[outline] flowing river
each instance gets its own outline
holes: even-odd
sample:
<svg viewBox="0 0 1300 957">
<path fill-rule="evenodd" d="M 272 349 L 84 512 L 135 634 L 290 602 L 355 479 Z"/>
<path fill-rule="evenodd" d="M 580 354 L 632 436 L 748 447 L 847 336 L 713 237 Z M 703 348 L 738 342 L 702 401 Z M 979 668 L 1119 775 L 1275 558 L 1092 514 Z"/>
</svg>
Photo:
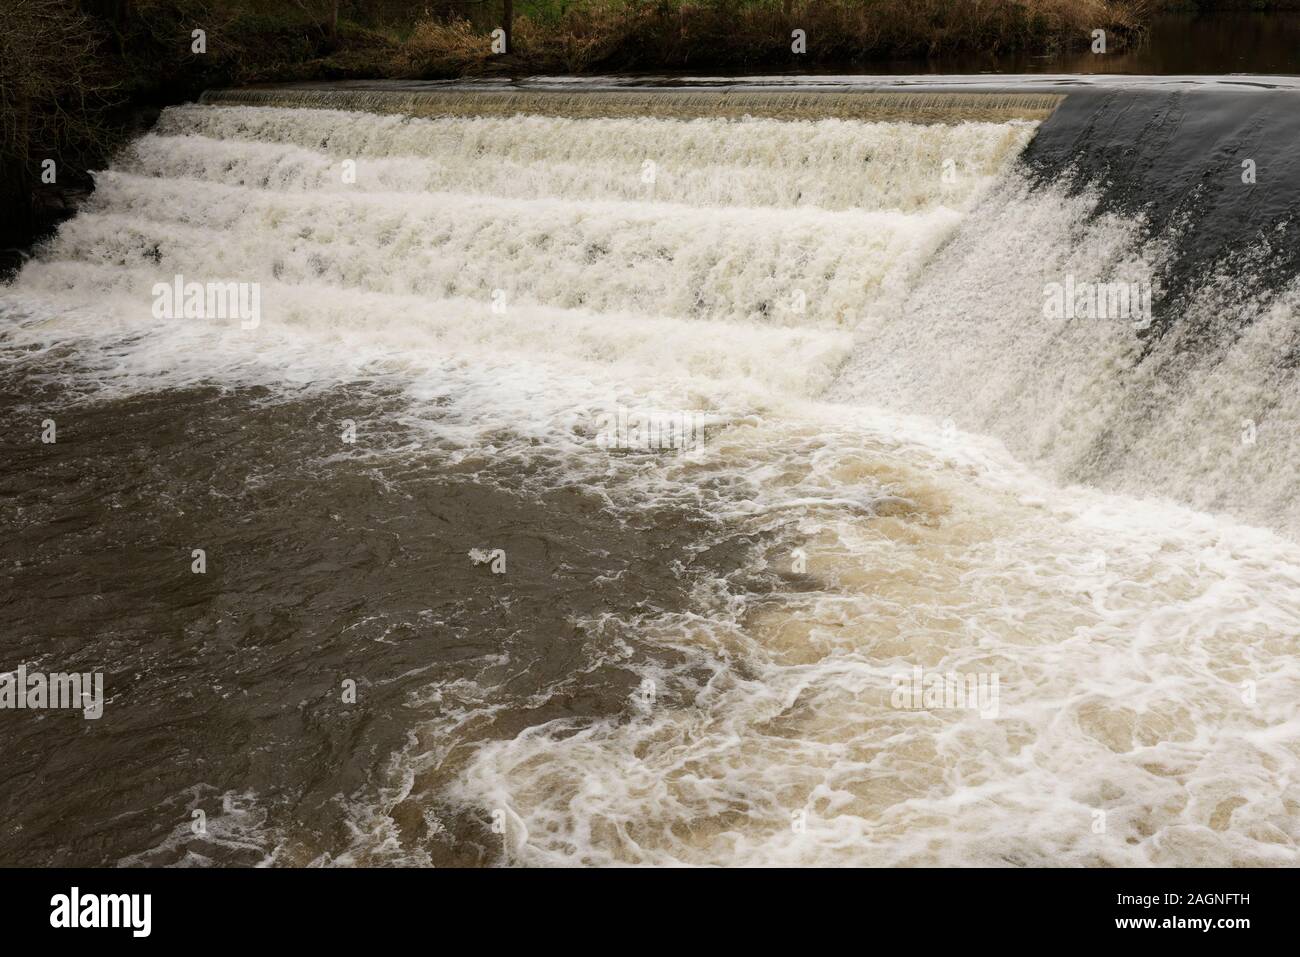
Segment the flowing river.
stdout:
<svg viewBox="0 0 1300 957">
<path fill-rule="evenodd" d="M 2 670 L 104 673 L 104 713 L 0 711 L 0 863 L 8 865 L 1295 865 L 1300 834 L 1300 545 L 1297 247 L 1296 90 L 1052 86 L 1028 90 L 538 89 L 309 89 L 219 93 L 170 109 L 98 179 L 93 197 L 0 293 Z M 1127 315 L 1098 316 L 1076 293 L 1094 283 L 1134 292 Z"/>
</svg>

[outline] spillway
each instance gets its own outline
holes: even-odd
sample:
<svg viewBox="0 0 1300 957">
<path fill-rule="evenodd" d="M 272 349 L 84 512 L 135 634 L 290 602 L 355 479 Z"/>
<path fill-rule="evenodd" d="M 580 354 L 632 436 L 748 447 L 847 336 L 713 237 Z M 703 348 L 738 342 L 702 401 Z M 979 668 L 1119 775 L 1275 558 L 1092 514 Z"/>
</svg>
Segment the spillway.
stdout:
<svg viewBox="0 0 1300 957">
<path fill-rule="evenodd" d="M 369 84 L 220 91 L 168 110 L 103 173 L 90 200 L 0 293 L 0 395 L 14 436 L 5 477 L 13 601 L 0 606 L 19 659 L 106 670 L 110 700 L 89 738 L 77 722 L 2 727 L 0 743 L 21 773 L 2 810 L 27 836 L 0 835 L 0 859 L 16 864 L 1293 865 L 1300 836 L 1300 501 L 1297 497 L 1297 96 L 1285 83 L 1079 82 L 1047 77 L 992 90 L 971 81 L 476 85 Z M 115 778 L 50 795 L 34 769 L 46 753 L 113 757 Z M 211 312 L 211 283 L 256 291 L 257 313 Z M 188 826 L 199 808 L 212 823 L 201 839 Z M 1100 314 L 1120 289 L 1126 312 Z"/>
</svg>

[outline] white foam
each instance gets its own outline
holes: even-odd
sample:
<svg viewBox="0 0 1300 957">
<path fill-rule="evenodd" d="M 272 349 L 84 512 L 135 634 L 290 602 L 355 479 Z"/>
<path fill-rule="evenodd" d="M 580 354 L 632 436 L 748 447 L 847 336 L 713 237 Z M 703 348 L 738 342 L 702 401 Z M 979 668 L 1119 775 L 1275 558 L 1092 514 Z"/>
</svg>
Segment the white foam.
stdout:
<svg viewBox="0 0 1300 957">
<path fill-rule="evenodd" d="M 291 190 L 332 191 L 465 192 L 509 198 L 552 197 L 670 202 L 701 206 L 753 206 L 918 210 L 940 205 L 964 209 L 1032 135 L 1035 123 L 917 125 L 839 121 L 600 119 L 583 120 L 540 117 L 418 119 L 317 110 L 185 107 L 166 111 L 155 134 L 137 141 L 129 167 L 149 174 Z M 355 182 L 345 184 L 343 162 L 355 162 Z M 654 182 L 644 181 L 647 160 L 654 165 Z"/>
<path fill-rule="evenodd" d="M 1140 283 L 1158 289 L 1170 250 L 1160 241 L 1143 244 L 1141 223 L 1097 212 L 1097 190 L 1073 191 L 1070 182 L 1036 188 L 1012 175 L 979 204 L 966 227 L 932 264 L 902 309 L 876 311 L 860 331 L 860 344 L 832 393 L 839 397 L 952 419 L 960 429 L 999 436 L 1021 459 L 1035 463 L 1061 482 L 1082 481 L 1135 495 L 1166 495 L 1208 510 L 1221 511 L 1295 535 L 1300 532 L 1300 490 L 1291 473 L 1300 453 L 1300 382 L 1294 366 L 1300 284 L 1265 293 L 1251 286 L 1252 271 L 1269 256 L 1268 243 L 1241 252 L 1198 283 L 1186 312 L 1170 333 L 1145 340 L 1131 321 L 1044 318 L 1044 288 L 1071 275 L 1078 281 Z M 1284 230 L 1273 242 L 1287 242 Z"/>
<path fill-rule="evenodd" d="M 1300 552 L 1273 533 L 1169 503 L 1205 473 L 1156 480 L 1177 456 L 1129 447 L 1127 489 L 1143 499 L 1046 481 L 1018 465 L 990 432 L 1068 480 L 1100 433 L 1123 419 L 1137 343 L 1130 329 L 1045 326 L 1041 286 L 1051 270 L 1150 278 L 1160 249 L 1139 249 L 1134 223 L 1092 216 L 1095 197 L 991 183 L 1032 133 L 1032 124 L 512 119 L 413 120 L 313 110 L 190 107 L 172 110 L 2 298 L 5 360 L 62 376 L 73 399 L 211 382 L 269 385 L 286 394 L 346 384 L 404 396 L 419 450 L 454 462 L 526 463 L 533 481 L 581 483 L 608 495 L 612 516 L 656 501 L 699 510 L 716 522 L 702 548 L 756 541 L 752 564 L 721 580 L 699 580 L 693 607 L 636 625 L 636 641 L 664 656 L 637 667 L 657 692 L 615 721 L 555 722 L 491 741 L 470 730 L 509 701 L 472 681 L 432 686 L 382 794 L 351 799 L 354 847 L 341 857 L 293 852 L 316 863 L 421 863 L 388 816 L 420 777 L 439 782 L 439 797 L 485 819 L 501 810 L 508 863 L 1259 864 L 1295 861 Z M 1294 421 L 1294 393 L 1247 385 L 1292 315 L 1281 301 L 1204 378 L 1167 407 L 1174 423 L 1241 416 L 1266 399 Z M 610 455 L 595 440 L 596 415 L 619 406 L 708 417 L 704 455 Z M 188 279 L 260 282 L 262 324 L 153 318 L 152 283 Z M 894 709 L 891 678 L 914 668 L 991 672 L 1000 676 L 1000 714 Z M 1221 467 L 1220 490 L 1229 477 L 1254 476 L 1244 495 L 1289 502 L 1282 463 L 1293 437 L 1265 446 L 1251 471 Z M 859 337 L 835 404 L 820 399 Z M 1167 423 L 1161 451 L 1187 443 L 1189 431 Z M 357 183 L 341 180 L 343 160 L 357 160 Z M 945 182 L 943 159 L 956 155 L 958 181 Z M 505 290 L 505 312 L 493 312 L 493 290 Z"/>
<path fill-rule="evenodd" d="M 1300 688 L 1294 641 L 1300 619 L 1300 549 L 1271 535 L 1179 507 L 1048 485 L 1021 470 L 997 447 L 961 435 L 929 450 L 893 450 L 883 425 L 877 448 L 828 443 L 818 469 L 788 470 L 794 485 L 764 487 L 767 498 L 808 500 L 854 473 L 914 502 L 872 522 L 842 505 L 796 511 L 764 559 L 788 570 L 799 547 L 818 586 L 758 597 L 721 588 L 690 615 L 660 621 L 640 637 L 691 654 L 691 668 L 672 673 L 646 669 L 659 694 L 649 713 L 592 724 L 563 721 L 479 748 L 455 793 L 482 807 L 509 806 L 524 835 L 513 859 L 524 864 L 750 864 L 1179 866 L 1293 864 L 1297 848 L 1294 699 Z M 916 669 L 998 675 L 1001 698 L 996 720 L 971 711 L 899 710 L 891 704 L 892 679 Z M 734 521 L 736 534 L 774 527 L 767 511 Z M 947 442 L 950 466 L 937 465 L 931 452 Z"/>
</svg>

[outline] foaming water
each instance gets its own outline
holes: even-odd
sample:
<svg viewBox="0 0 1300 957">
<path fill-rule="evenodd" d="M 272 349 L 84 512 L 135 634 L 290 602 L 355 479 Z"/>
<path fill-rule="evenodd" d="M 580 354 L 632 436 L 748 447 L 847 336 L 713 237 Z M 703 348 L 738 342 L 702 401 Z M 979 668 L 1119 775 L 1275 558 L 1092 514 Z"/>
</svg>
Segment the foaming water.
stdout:
<svg viewBox="0 0 1300 957">
<path fill-rule="evenodd" d="M 1071 191 L 1068 184 L 1036 187 L 1014 177 L 970 216 L 981 224 L 946 247 L 901 311 L 875 313 L 861 328 L 861 341 L 833 390 L 835 396 L 883 403 L 952 420 L 957 428 L 1001 437 L 1021 459 L 1037 463 L 1062 482 L 1083 482 L 1138 495 L 1165 495 L 1207 510 L 1228 512 L 1295 537 L 1300 531 L 1300 497 L 1291 466 L 1300 454 L 1300 380 L 1296 376 L 1298 288 L 1294 280 L 1261 289 L 1252 274 L 1286 238 L 1286 227 L 1206 270 L 1167 331 L 1152 336 L 1131 320 L 1045 318 L 1043 289 L 1067 275 L 1160 288 L 1176 257 L 1170 241 L 1145 236 L 1141 220 L 1098 210 L 1099 188 Z M 996 364 L 998 376 L 979 375 Z"/>
<path fill-rule="evenodd" d="M 204 680 L 240 688 L 262 707 L 289 687 L 302 725 L 278 718 L 264 758 L 243 766 L 246 732 L 201 781 L 158 780 L 153 800 L 175 811 L 166 822 L 128 827 L 106 856 L 129 864 L 1275 864 L 1295 862 L 1300 549 L 1282 535 L 1295 515 L 1282 464 L 1294 435 L 1254 445 L 1252 464 L 1182 468 L 1191 418 L 1247 416 L 1215 396 L 1270 403 L 1276 423 L 1295 419 L 1290 379 L 1246 382 L 1287 335 L 1289 291 L 1239 307 L 1263 313 L 1215 364 L 1136 381 L 1123 370 L 1176 342 L 1149 343 L 1132 327 L 1042 321 L 1042 284 L 1062 271 L 1157 283 L 1171 247 L 1136 218 L 1100 209 L 1097 191 L 1040 183 L 1017 165 L 1048 103 L 989 101 L 974 121 L 913 101 L 924 124 L 820 112 L 796 97 L 743 119 L 671 96 L 663 115 L 627 116 L 636 98 L 548 115 L 386 116 L 318 107 L 369 106 L 313 91 L 259 105 L 175 107 L 100 180 L 93 200 L 4 292 L 3 350 L 17 414 L 69 419 L 143 402 L 152 423 L 179 401 L 203 446 L 222 445 L 226 473 L 250 466 L 248 490 L 185 470 L 184 498 L 231 547 L 270 553 L 281 529 L 255 491 L 308 505 L 289 527 L 302 555 L 262 585 L 246 565 L 231 570 L 252 620 L 215 605 L 206 626 L 238 646 L 278 646 L 277 669 L 211 664 Z M 259 283 L 261 322 L 153 317 L 153 287 L 174 278 Z M 976 709 L 897 701 L 899 679 L 916 671 L 996 678 L 997 697 Z M 702 448 L 648 449 L 604 433 L 618 410 L 698 423 Z M 323 689 L 358 674 L 375 727 L 361 730 Z M 1198 383 L 1137 415 L 1134 397 L 1174 377 Z M 212 839 L 193 847 L 186 815 L 205 802 L 215 808 Z M 150 612 L 184 630 L 186 601 L 180 592 Z M 186 436 L 162 436 L 169 461 L 189 462 Z M 502 542 L 507 568 L 498 578 L 478 556 Z M 21 488 L 23 508 L 45 515 L 40 484 Z M 1264 529 L 1174 503 L 1164 493 L 1201 508 L 1234 511 Z M 293 752 L 278 778 L 262 766 L 280 747 Z M 336 440 L 343 420 L 361 425 L 355 446 Z M 280 607 L 272 593 L 311 595 L 305 607 Z M 1123 457 L 1093 453 L 1102 432 Z"/>
<path fill-rule="evenodd" d="M 738 122 L 705 117 L 686 123 L 639 118 L 560 119 L 527 115 L 504 117 L 447 117 L 435 123 L 413 122 L 407 117 L 273 108 L 248 110 L 183 107 L 165 112 L 152 135 L 137 140 L 126 165 L 146 175 L 193 178 L 279 190 L 408 192 L 461 192 L 513 198 L 605 199 L 683 203 L 698 206 L 918 210 L 939 206 L 960 210 L 985 189 L 1010 152 L 1021 149 L 1033 134 L 1033 122 L 966 122 L 933 126 L 828 120 L 787 122 L 746 117 Z M 341 163 L 349 159 L 357 163 L 356 183 L 343 183 Z M 952 159 L 955 173 L 936 187 L 934 170 Z M 642 177 L 647 159 L 656 165 L 653 183 Z"/>
</svg>

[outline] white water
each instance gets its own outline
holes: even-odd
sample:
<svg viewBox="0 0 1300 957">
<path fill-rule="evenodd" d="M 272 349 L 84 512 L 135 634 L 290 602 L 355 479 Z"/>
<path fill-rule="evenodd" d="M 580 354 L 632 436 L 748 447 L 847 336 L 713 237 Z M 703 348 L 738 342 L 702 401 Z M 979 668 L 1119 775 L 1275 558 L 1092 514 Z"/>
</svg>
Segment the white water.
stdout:
<svg viewBox="0 0 1300 957">
<path fill-rule="evenodd" d="M 536 726 L 507 741 L 483 741 L 452 766 L 448 742 L 505 701 L 495 689 L 463 680 L 427 691 L 438 707 L 394 760 L 392 792 L 356 811 L 355 863 L 389 861 L 399 852 L 385 811 L 447 762 L 440 798 L 507 817 L 506 859 L 513 863 L 1294 864 L 1300 804 L 1300 548 L 1282 536 L 1155 497 L 1200 488 L 1205 475 L 1160 471 L 1179 458 L 1136 446 L 1121 471 L 1128 496 L 1054 484 L 1101 426 L 1067 413 L 1083 397 L 1113 422 L 1132 394 L 1118 376 L 1136 335 L 1114 325 L 1049 329 L 1032 315 L 1052 267 L 1142 276 L 1159 250 L 1137 250 L 1131 223 L 1085 220 L 1088 197 L 1025 193 L 1011 167 L 1033 124 L 513 119 L 416 120 L 314 110 L 176 108 L 99 185 L 92 203 L 4 296 L 8 356 L 32 364 L 71 351 L 85 368 L 67 387 L 100 396 L 208 381 L 309 389 L 346 379 L 401 384 L 433 447 L 456 457 L 546 463 L 539 480 L 609 486 L 619 508 L 639 508 L 651 498 L 700 506 L 719 518 L 718 537 L 768 532 L 754 567 L 701 587 L 692 610 L 641 626 L 638 642 L 683 653 L 688 667 L 644 667 L 655 701 L 631 700 L 621 721 Z M 704 456 L 609 456 L 592 441 L 592 413 L 617 407 L 706 412 L 713 424 Z M 151 318 L 151 285 L 175 276 L 263 283 L 263 324 Z M 999 715 L 891 707 L 892 677 L 916 668 L 999 675 Z M 1264 525 L 1287 526 L 1286 439 L 1256 443 L 1248 496 Z M 806 584 L 751 592 L 747 577 L 788 570 L 805 553 Z M 1029 468 L 984 434 L 1011 431 Z M 344 160 L 356 161 L 356 184 L 343 182 Z M 505 313 L 490 309 L 495 289 L 505 290 Z M 1176 445 L 1187 432 L 1149 430 Z M 1294 391 L 1274 399 L 1295 415 Z M 1189 390 L 1184 405 L 1218 393 Z"/>
<path fill-rule="evenodd" d="M 1260 289 L 1250 280 L 1269 257 L 1268 243 L 1237 251 L 1217 273 L 1202 277 L 1189 308 L 1144 357 L 1142 342 L 1128 323 L 1101 319 L 1044 319 L 1044 287 L 1063 278 L 1159 284 L 1157 269 L 1170 253 L 1165 242 L 1141 242 L 1139 224 L 1111 215 L 1095 216 L 1096 189 L 1072 195 L 1056 188 L 1033 191 L 1013 180 L 970 214 L 974 223 L 931 264 L 902 310 L 872 310 L 860 330 L 864 342 L 832 391 L 837 398 L 881 403 L 951 419 L 958 429 L 1002 437 L 1018 457 L 1040 466 L 1059 481 L 1082 481 L 1137 495 L 1160 494 L 1300 536 L 1300 485 L 1293 474 L 1300 457 L 1300 381 L 1293 358 L 1300 343 L 1300 283 L 1278 290 Z M 1294 242 L 1280 226 L 1270 244 Z"/>
</svg>

